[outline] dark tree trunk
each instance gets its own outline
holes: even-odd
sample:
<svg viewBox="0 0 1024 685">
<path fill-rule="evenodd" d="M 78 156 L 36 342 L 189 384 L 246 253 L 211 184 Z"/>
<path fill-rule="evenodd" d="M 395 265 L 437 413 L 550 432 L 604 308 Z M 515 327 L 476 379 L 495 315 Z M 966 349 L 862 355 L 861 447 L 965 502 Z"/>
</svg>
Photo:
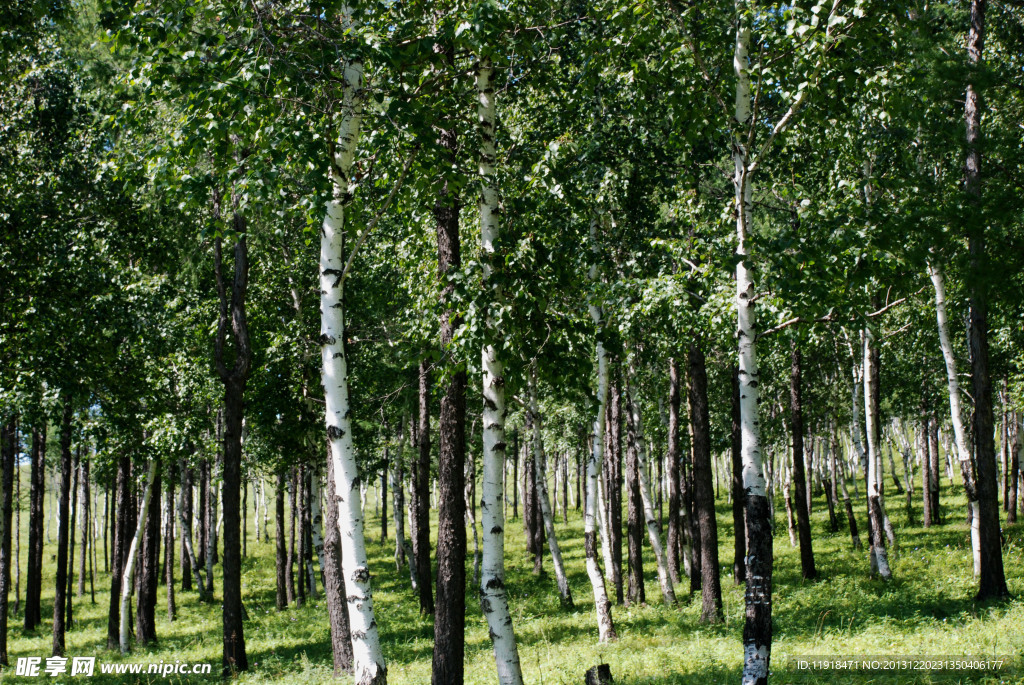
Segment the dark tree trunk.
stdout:
<svg viewBox="0 0 1024 685">
<path fill-rule="evenodd" d="M 1006 521 L 1008 525 L 1015 524 L 1017 520 L 1018 489 L 1020 464 L 1019 457 L 1021 440 L 1024 438 L 1021 434 L 1020 427 L 1020 422 L 1018 413 L 1014 412 L 1013 417 L 1015 428 L 1015 439 L 1011 448 L 1009 470 L 1007 477 L 1009 482 L 1008 491 L 1008 496 L 1007 517 Z"/>
<path fill-rule="evenodd" d="M 617 382 L 609 383 L 609 400 L 606 459 L 606 515 L 608 519 L 608 538 L 611 549 L 612 569 L 612 579 L 615 589 L 616 601 L 619 605 L 624 603 L 624 592 L 622 568 L 623 555 L 622 544 L 622 487 L 621 448 L 621 392 Z"/>
<path fill-rule="evenodd" d="M 387 542 L 388 537 L 388 508 L 387 504 L 388 500 L 388 475 L 390 467 L 390 459 L 386 457 L 383 466 L 380 477 L 381 489 L 381 500 L 380 504 L 381 510 L 381 543 Z"/>
<path fill-rule="evenodd" d="M 8 635 L 9 597 L 12 559 L 11 555 L 14 471 L 16 456 L 16 419 L 13 417 L 0 427 L 0 526 L 2 526 L 2 537 L 0 537 L 0 666 L 9 666 L 7 642 Z"/>
<path fill-rule="evenodd" d="M 70 397 L 65 394 L 61 427 L 60 445 L 61 455 L 61 479 L 58 506 L 59 517 L 57 562 L 54 601 L 52 656 L 64 656 L 65 648 L 65 618 L 68 575 L 69 515 L 69 505 L 72 471 L 72 454 L 71 450 L 72 430 L 71 422 L 73 410 Z"/>
<path fill-rule="evenodd" d="M 341 564 L 341 543 L 338 522 L 338 501 L 336 495 L 333 468 L 333 458 L 327 457 L 327 502 L 324 514 L 324 566 L 323 570 L 325 592 L 331 629 L 331 640 L 335 676 L 339 677 L 351 671 L 353 666 L 353 656 L 344 577 Z M 330 449 L 328 441 L 328 453 Z"/>
<path fill-rule="evenodd" d="M 524 443 L 524 494 L 525 526 L 528 545 L 527 549 L 533 556 L 534 563 L 533 570 L 534 575 L 543 575 L 543 557 L 545 541 L 543 535 L 543 527 L 542 514 L 540 508 L 538 484 L 537 485 L 535 456 L 531 446 L 532 440 L 528 439 Z M 531 436 L 534 418 L 532 412 L 527 412 L 524 431 L 527 436 Z"/>
<path fill-rule="evenodd" d="M 931 451 L 933 447 L 931 443 L 928 424 L 927 409 L 924 401 L 922 401 L 922 419 L 920 431 L 920 443 L 922 474 L 923 527 L 928 528 L 934 524 L 931 506 L 932 502 L 932 481 L 934 477 L 932 473 L 932 462 Z"/>
<path fill-rule="evenodd" d="M 120 600 L 122 588 L 125 559 L 129 542 L 129 512 L 131 508 L 131 463 L 127 454 L 122 454 L 119 459 L 116 479 L 114 517 L 114 541 L 111 548 L 111 581 L 110 604 L 108 616 L 107 650 L 119 650 Z"/>
<path fill-rule="evenodd" d="M 243 621 L 244 613 L 241 589 L 240 498 L 241 464 L 242 449 L 241 442 L 246 373 L 225 383 L 225 413 L 223 487 L 223 613 L 223 672 L 227 674 L 247 670 L 248 663 L 245 645 Z"/>
<path fill-rule="evenodd" d="M 85 579 L 88 571 L 87 566 L 89 552 L 90 498 L 89 460 L 85 458 L 79 465 L 79 487 L 82 515 L 82 519 L 80 523 L 81 553 L 77 586 L 77 598 L 83 598 L 85 591 Z"/>
<path fill-rule="evenodd" d="M 701 622 L 717 623 L 723 620 L 720 574 L 719 569 L 717 524 L 714 505 L 710 437 L 710 425 L 708 405 L 706 365 L 704 353 L 697 341 L 691 341 L 689 353 L 691 422 L 693 428 L 693 461 L 694 503 L 700 539 L 702 605 Z"/>
<path fill-rule="evenodd" d="M 75 547 L 76 549 L 75 538 L 78 503 L 79 479 L 79 473 L 81 453 L 81 445 L 79 444 L 74 454 L 72 466 L 72 473 L 70 511 L 70 519 L 68 523 L 69 549 L 67 568 L 68 576 L 65 597 L 66 604 L 65 613 L 65 630 L 72 630 L 74 626 L 73 613 L 73 596 Z"/>
<path fill-rule="evenodd" d="M 220 306 L 215 355 L 217 370 L 224 387 L 222 485 L 223 527 L 224 540 L 223 555 L 223 605 L 222 614 L 223 638 L 222 671 L 225 676 L 248 669 L 243 626 L 244 611 L 241 590 L 240 497 L 244 396 L 252 359 L 245 307 L 249 270 L 245 220 L 237 211 L 237 197 L 233 197 L 233 224 L 238 236 L 234 249 L 234 272 L 231 285 L 230 304 L 221 270 L 221 243 L 218 237 L 215 243 L 215 271 Z M 234 344 L 235 357 L 233 366 L 229 369 L 225 361 L 224 346 L 229 324 Z M 216 540 L 215 520 L 211 525 L 211 532 Z"/>
<path fill-rule="evenodd" d="M 199 567 L 206 568 L 206 561 L 208 530 L 207 526 L 208 520 L 207 513 L 210 484 L 209 473 L 209 462 L 204 456 L 199 463 L 198 511 L 197 521 L 198 525 L 197 545 L 196 554 Z"/>
<path fill-rule="evenodd" d="M 453 370 L 441 401 L 439 421 L 437 597 L 434 631 L 435 638 L 432 665 L 432 685 L 462 684 L 464 671 L 465 579 L 466 540 L 464 487 L 465 449 L 465 397 L 467 377 L 463 367 Z M 447 354 L 461 320 L 453 311 L 454 282 L 451 275 L 461 267 L 461 254 L 459 237 L 459 214 L 460 204 L 457 192 L 449 189 L 446 180 L 434 208 L 438 245 L 438 274 L 443 286 L 441 301 L 446 310 L 441 317 L 440 341 L 442 353 Z M 457 148 L 455 128 L 440 131 L 440 144 L 454 162 Z M 453 61 L 452 48 L 445 48 L 446 60 Z"/>
<path fill-rule="evenodd" d="M 742 482 L 742 473 L 740 411 L 740 398 L 739 371 L 738 367 L 733 367 L 732 374 L 731 415 L 731 453 L 732 475 L 731 483 L 733 500 L 732 509 L 734 532 L 734 552 L 733 575 L 735 584 L 745 583 L 746 575 L 745 559 L 746 553 L 746 540 L 744 518 L 744 492 Z"/>
<path fill-rule="evenodd" d="M 41 621 L 41 609 L 40 604 L 43 561 L 45 479 L 46 472 L 45 459 L 46 426 L 44 422 L 42 428 L 34 428 L 32 432 L 29 525 L 29 542 L 27 572 L 24 626 L 26 631 L 34 631 Z"/>
<path fill-rule="evenodd" d="M 568 492 L 569 472 L 568 468 L 569 454 L 567 452 L 562 455 L 561 460 L 562 498 L 562 512 L 563 524 L 568 524 L 568 513 L 569 503 Z"/>
<path fill-rule="evenodd" d="M 744 649 L 770 650 L 773 634 L 771 613 L 772 605 L 773 534 L 767 497 L 744 492 L 745 508 L 746 546 L 748 552 L 746 560 L 745 619 L 743 634 Z M 756 685 L 768 685 L 767 670 L 765 677 L 756 681 Z M 765 665 L 766 670 L 770 668 L 770 659 Z"/>
<path fill-rule="evenodd" d="M 242 487 L 241 518 L 241 556 L 243 559 L 247 557 L 247 539 L 248 503 L 248 496 L 249 482 L 247 478 L 242 478 Z"/>
<path fill-rule="evenodd" d="M 291 467 L 289 474 L 288 487 L 290 504 L 289 513 L 289 536 L 287 556 L 285 570 L 287 590 L 287 600 L 290 605 L 296 603 L 297 599 L 294 569 L 296 550 L 296 537 L 297 501 L 297 468 Z"/>
<path fill-rule="evenodd" d="M 182 546 L 180 555 L 181 559 L 182 591 L 191 591 L 193 582 L 192 575 L 192 570 L 185 544 L 186 536 L 191 537 L 192 533 L 191 529 L 193 510 L 192 477 L 192 469 L 185 466 L 184 461 L 180 463 L 181 487 L 181 504 L 183 511 L 183 517 L 188 530 L 181 530 Z"/>
<path fill-rule="evenodd" d="M 626 488 L 627 494 L 627 547 L 628 571 L 627 604 L 642 604 L 646 602 L 643 572 L 642 548 L 645 531 L 645 519 L 640 491 L 639 476 L 639 461 L 637 449 L 637 429 L 632 419 L 632 411 L 626 410 L 627 438 Z"/>
<path fill-rule="evenodd" d="M 940 526 L 943 522 L 940 505 L 940 488 L 942 468 L 940 457 L 938 434 L 938 422 L 933 416 L 928 419 L 929 442 L 931 446 L 931 474 L 930 489 L 931 503 L 930 507 L 933 523 Z"/>
<path fill-rule="evenodd" d="M 518 518 L 519 484 L 519 456 L 518 431 L 512 430 L 512 452 L 513 458 L 512 465 L 513 469 L 512 484 L 512 505 L 513 509 L 512 518 L 514 519 Z"/>
<path fill-rule="evenodd" d="M 425 359 L 420 362 L 418 378 L 419 383 L 418 456 L 414 478 L 415 502 L 415 525 L 414 546 L 419 584 L 420 615 L 432 615 L 435 610 L 432 585 L 429 507 L 430 459 L 430 387 L 431 377 L 429 364 Z"/>
<path fill-rule="evenodd" d="M 175 480 L 173 472 L 167 483 L 167 518 L 164 530 L 164 550 L 165 554 L 164 567 L 167 602 L 167 612 L 168 620 L 172 622 L 176 619 L 175 587 L 175 542 L 174 537 L 175 527 L 174 523 L 175 501 Z"/>
<path fill-rule="evenodd" d="M 974 420 L 976 492 L 970 492 L 969 482 L 965 484 L 969 500 L 976 500 L 980 522 L 980 563 L 978 600 L 1009 597 L 1009 593 L 1005 578 L 1001 548 L 994 438 L 993 395 L 989 370 L 988 331 L 987 311 L 988 303 L 987 281 L 991 272 L 987 255 L 984 217 L 971 216 L 968 220 L 967 234 L 970 262 L 968 286 L 969 302 L 969 320 L 968 333 L 975 409 Z M 972 0 L 967 44 L 969 61 L 973 71 L 969 73 L 965 104 L 966 142 L 966 191 L 979 207 L 982 195 L 981 158 L 981 109 L 980 96 L 975 86 L 976 72 L 983 58 L 985 26 L 986 0 Z"/>
<path fill-rule="evenodd" d="M 667 450 L 669 489 L 668 510 L 667 565 L 673 584 L 678 585 L 681 577 L 680 568 L 680 552 L 682 548 L 682 533 L 680 523 L 680 459 L 681 455 L 680 444 L 680 382 L 678 360 L 671 358 L 669 368 L 670 387 L 669 392 L 669 404 L 668 445 Z"/>
<path fill-rule="evenodd" d="M 158 465 L 155 475 L 153 487 L 153 495 L 150 499 L 146 523 L 141 542 L 139 561 L 140 570 L 136 614 L 136 633 L 138 642 L 143 645 L 152 644 L 157 641 L 155 618 L 155 611 L 158 592 L 160 560 L 159 554 L 161 531 L 161 469 Z"/>
<path fill-rule="evenodd" d="M 794 484 L 797 503 L 796 512 L 798 534 L 800 546 L 801 566 L 802 576 L 806 581 L 817 577 L 812 546 L 809 511 L 806 505 L 808 498 L 808 492 L 805 469 L 804 430 L 803 421 L 801 385 L 802 379 L 802 353 L 794 341 L 791 357 L 791 393 L 790 416 L 793 445 L 793 462 Z"/>
<path fill-rule="evenodd" d="M 304 605 L 306 597 L 306 580 L 305 567 L 306 547 L 305 524 L 306 515 L 305 466 L 299 466 L 294 472 L 293 491 L 295 495 L 293 502 L 293 536 L 297 536 L 298 541 L 295 552 L 296 598 L 296 606 Z"/>
<path fill-rule="evenodd" d="M 285 511 L 285 480 L 284 469 L 280 468 L 277 473 L 275 493 L 275 531 L 276 553 L 275 557 L 276 577 L 276 609 L 281 612 L 287 607 L 289 600 L 287 589 L 287 561 Z"/>
</svg>

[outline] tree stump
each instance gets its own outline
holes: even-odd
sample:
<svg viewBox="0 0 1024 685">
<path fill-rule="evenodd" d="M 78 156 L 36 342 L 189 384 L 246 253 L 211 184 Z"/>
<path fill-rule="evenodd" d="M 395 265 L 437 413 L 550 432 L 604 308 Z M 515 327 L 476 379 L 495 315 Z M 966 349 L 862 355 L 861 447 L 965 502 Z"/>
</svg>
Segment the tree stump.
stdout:
<svg viewBox="0 0 1024 685">
<path fill-rule="evenodd" d="M 585 675 L 585 685 L 612 685 L 613 681 L 609 664 L 600 664 L 589 669 Z"/>
</svg>

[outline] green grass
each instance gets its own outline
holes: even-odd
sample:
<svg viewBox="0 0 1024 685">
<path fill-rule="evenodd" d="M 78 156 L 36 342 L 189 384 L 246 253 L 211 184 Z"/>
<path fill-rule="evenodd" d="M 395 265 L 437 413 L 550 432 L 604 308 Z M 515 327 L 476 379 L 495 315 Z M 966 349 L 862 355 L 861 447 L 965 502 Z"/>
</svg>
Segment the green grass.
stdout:
<svg viewBox="0 0 1024 685">
<path fill-rule="evenodd" d="M 825 502 L 816 499 L 813 522 L 816 562 L 822 578 L 814 583 L 801 580 L 798 550 L 790 546 L 782 506 L 776 508 L 773 677 L 775 683 L 841 683 L 1024 682 L 1019 665 L 1024 654 L 1024 600 L 986 606 L 975 605 L 968 532 L 961 515 L 964 503 L 943 490 L 948 525 L 928 530 L 907 524 L 901 501 L 893 492 L 888 505 L 900 540 L 890 556 L 895 579 L 888 583 L 868 578 L 866 554 L 851 551 L 848 532 L 829 534 Z M 647 605 L 612 610 L 620 640 L 610 645 L 597 644 L 592 597 L 583 564 L 582 520 L 572 511 L 568 525 L 556 524 L 577 607 L 574 611 L 561 610 L 549 558 L 544 563 L 549 575 L 534 577 L 520 521 L 509 521 L 507 543 L 508 586 L 525 678 L 528 683 L 582 683 L 584 670 L 600 662 L 609 663 L 617 684 L 738 682 L 742 658 L 743 594 L 731 581 L 732 529 L 729 504 L 718 501 L 725 623 L 708 627 L 699 623 L 699 598 L 689 599 L 683 590 L 679 607 L 662 607 L 652 555 L 645 551 Z M 274 610 L 274 544 L 254 542 L 250 518 L 249 557 L 244 561 L 243 592 L 250 618 L 245 627 L 251 670 L 237 678 L 241 683 L 332 681 L 328 619 L 323 599 L 279 613 Z M 429 682 L 433 624 L 420 615 L 405 572 L 394 570 L 392 542 L 378 544 L 380 525 L 370 506 L 368 521 L 376 614 L 392 684 Z M 195 593 L 177 593 L 178 621 L 166 621 L 165 588 L 161 586 L 157 611 L 159 644 L 152 648 L 137 648 L 123 662 L 209 662 L 219 672 L 221 641 L 219 604 L 200 604 Z M 994 674 L 882 673 L 860 674 L 797 671 L 790 656 L 834 656 L 870 655 L 927 656 L 1010 655 L 1015 662 Z M 109 578 L 99 575 L 95 606 L 87 595 L 75 601 L 76 627 L 67 634 L 67 656 L 96 656 L 98 663 L 123 661 L 105 649 Z M 12 621 L 9 636 L 10 657 L 50 655 L 55 542 L 45 550 L 43 625 L 36 633 L 23 633 L 19 616 Z M 495 683 L 493 656 L 474 588 L 467 592 L 466 683 Z M 1008 527 L 1004 561 L 1011 593 L 1024 596 L 1024 528 Z M 135 676 L 134 682 L 202 682 L 198 678 Z M 100 676 L 98 667 L 92 682 L 127 682 L 133 677 Z M 22 517 L 22 570 L 27 546 L 27 519 Z M 13 677 L 13 666 L 0 675 L 0 680 L 38 681 Z M 864 531 L 863 505 L 857 501 L 859 524 Z M 49 681 L 71 682 L 84 680 L 67 676 Z M 466 565 L 472 582 L 472 560 Z"/>
</svg>

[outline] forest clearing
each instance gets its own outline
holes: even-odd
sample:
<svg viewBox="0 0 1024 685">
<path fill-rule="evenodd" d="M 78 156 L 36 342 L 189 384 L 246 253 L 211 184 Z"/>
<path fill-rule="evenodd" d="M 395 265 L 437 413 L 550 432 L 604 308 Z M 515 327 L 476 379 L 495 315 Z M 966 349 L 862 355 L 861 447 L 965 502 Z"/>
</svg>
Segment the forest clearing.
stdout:
<svg viewBox="0 0 1024 685">
<path fill-rule="evenodd" d="M 451 0 L 13 0 L 0 6 L 0 679 L 183 682 L 525 683 L 1024 682 L 1024 535 L 1024 53 L 1024 8 L 989 0 L 905 1 Z"/>
</svg>

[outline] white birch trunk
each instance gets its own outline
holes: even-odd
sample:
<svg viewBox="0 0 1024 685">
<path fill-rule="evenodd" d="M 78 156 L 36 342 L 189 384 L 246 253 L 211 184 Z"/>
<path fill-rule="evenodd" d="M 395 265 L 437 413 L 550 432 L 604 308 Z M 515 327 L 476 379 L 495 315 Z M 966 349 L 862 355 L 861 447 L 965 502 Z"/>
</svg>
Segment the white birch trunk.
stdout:
<svg viewBox="0 0 1024 685">
<path fill-rule="evenodd" d="M 655 555 L 660 588 L 665 603 L 671 605 L 676 603 L 676 599 L 672 580 L 668 572 L 664 551 L 660 538 L 658 522 L 655 515 L 647 471 L 648 460 L 646 452 L 646 442 L 643 429 L 642 419 L 639 406 L 633 396 L 631 384 L 627 384 L 626 390 L 628 403 L 636 429 L 637 445 L 637 454 L 639 461 L 640 492 L 644 510 L 649 541 Z"/>
<path fill-rule="evenodd" d="M 736 0 L 737 23 L 734 48 L 734 68 L 736 83 L 732 149 L 734 168 L 734 203 L 737 237 L 736 294 L 740 411 L 742 481 L 746 500 L 748 530 L 760 523 L 751 519 L 751 514 L 769 500 L 762 458 L 759 416 L 759 374 L 756 347 L 755 306 L 755 291 L 747 244 L 748 235 L 752 222 L 752 184 L 749 172 L 748 130 L 751 116 L 751 91 L 748 52 L 751 34 L 748 15 L 752 11 L 743 0 Z M 770 636 L 757 635 L 765 629 L 758 623 L 764 621 L 765 613 L 770 626 L 772 585 L 771 580 L 771 528 L 766 525 L 761 533 L 769 536 L 766 552 L 769 559 L 759 558 L 749 545 L 747 561 L 746 618 L 742 680 L 744 684 L 767 681 L 771 650 Z"/>
<path fill-rule="evenodd" d="M 534 468 L 542 517 L 560 595 L 561 602 L 564 607 L 573 607 L 573 602 L 554 525 L 547 484 L 546 455 L 543 446 L 540 425 L 540 417 L 537 393 L 536 365 L 531 367 L 531 375 L 529 384 L 530 400 L 530 410 L 533 416 L 533 438 Z"/>
<path fill-rule="evenodd" d="M 481 516 L 483 539 L 480 590 L 481 607 L 487 621 L 491 637 L 499 684 L 504 685 L 522 685 L 523 677 L 511 615 L 509 610 L 505 582 L 504 551 L 504 479 L 507 448 L 505 430 L 506 414 L 504 367 L 496 345 L 489 342 L 482 347 L 482 363 L 483 427 Z M 479 203 L 482 255 L 485 285 L 497 300 L 501 295 L 493 285 L 489 285 L 500 227 L 498 219 L 499 205 L 498 193 L 494 184 L 495 162 L 495 102 L 492 79 L 493 67 L 490 57 L 482 57 L 478 65 L 476 82 L 481 143 L 478 171 L 482 183 Z M 498 330 L 489 312 L 487 321 L 490 337 L 500 339 L 503 331 Z"/>
<path fill-rule="evenodd" d="M 928 263 L 929 274 L 935 291 L 935 304 L 940 345 L 945 363 L 951 418 L 953 429 L 955 447 L 963 476 L 971 517 L 971 534 L 974 575 L 980 575 L 981 548 L 980 543 L 980 525 L 977 513 L 977 493 L 974 485 L 973 468 L 962 417 L 961 400 L 956 361 L 949 335 L 948 319 L 945 302 L 946 298 L 943 271 L 931 258 Z"/>
<path fill-rule="evenodd" d="M 138 549 L 148 516 L 149 503 L 152 499 L 158 463 L 151 459 L 147 475 L 146 485 L 134 535 L 130 543 L 123 576 L 120 605 L 119 644 L 121 654 L 130 653 L 129 632 L 129 606 L 134 587 L 135 566 L 138 555 Z"/>
<path fill-rule="evenodd" d="M 871 397 L 873 393 L 872 377 L 873 373 L 869 337 L 864 335 L 863 377 L 865 409 L 865 426 L 867 439 L 868 473 L 869 520 L 871 500 L 876 499 L 880 508 L 882 505 L 882 491 L 881 457 L 875 438 L 875 424 L 877 417 L 872 410 Z M 871 570 L 887 581 L 892 575 L 888 562 L 885 544 L 876 544 L 873 539 L 870 545 L 871 553 Z M 875 531 L 876 536 L 883 531 Z M 880 521 L 871 525 L 877 525 Z"/>
<path fill-rule="evenodd" d="M 386 669 L 373 609 L 371 583 L 364 536 L 364 520 L 360 497 L 360 479 L 353 446 L 346 352 L 344 346 L 345 331 L 343 281 L 345 263 L 344 246 L 344 212 L 356 188 L 350 176 L 358 141 L 363 110 L 363 65 L 359 58 L 346 61 L 343 72 L 344 85 L 339 134 L 331 166 L 333 191 L 322 226 L 319 270 L 321 325 L 322 382 L 325 393 L 325 416 L 337 498 L 338 516 L 342 556 L 342 572 L 344 576 L 352 640 L 354 680 L 357 685 L 385 685 Z M 351 25 L 351 8 L 344 7 L 341 11 L 343 21 Z"/>
<path fill-rule="evenodd" d="M 608 361 L 601 334 L 602 322 L 602 310 L 597 304 L 590 303 L 589 312 L 597 332 L 596 350 L 597 364 L 597 412 L 594 420 L 592 448 L 587 460 L 587 484 L 585 498 L 585 544 L 586 568 L 593 590 L 600 642 L 609 642 L 617 639 L 604 580 L 597 558 L 597 523 L 598 473 L 604 457 L 604 440 L 609 380 Z M 596 255 L 598 251 L 596 236 L 597 221 L 595 217 L 591 222 L 590 233 L 592 252 Z M 592 281 L 597 281 L 597 260 L 590 267 L 589 276 Z M 602 539 L 606 557 L 611 557 L 606 534 Z M 603 525 L 604 516 L 602 511 L 601 520 Z M 606 568 L 610 566 L 606 559 Z"/>
<path fill-rule="evenodd" d="M 604 479 L 599 476 L 597 490 L 597 504 L 598 524 L 601 546 L 602 558 L 604 565 L 604 576 L 607 582 L 612 582 L 612 556 L 608 534 L 604 490 L 605 486 Z"/>
</svg>

